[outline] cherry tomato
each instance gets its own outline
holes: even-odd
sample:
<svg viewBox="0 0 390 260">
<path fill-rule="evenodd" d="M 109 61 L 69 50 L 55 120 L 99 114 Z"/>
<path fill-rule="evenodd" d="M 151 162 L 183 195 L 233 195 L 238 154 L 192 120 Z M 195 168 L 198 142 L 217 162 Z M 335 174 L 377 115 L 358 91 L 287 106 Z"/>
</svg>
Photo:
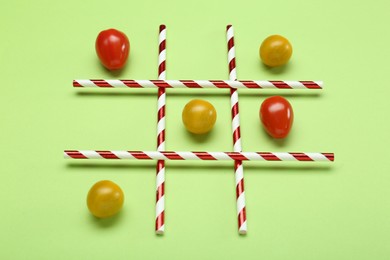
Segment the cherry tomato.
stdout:
<svg viewBox="0 0 390 260">
<path fill-rule="evenodd" d="M 289 60 L 292 54 L 292 47 L 290 43 L 287 39 L 282 36 L 278 35 L 272 35 L 265 39 L 262 43 L 259 51 L 260 57 L 264 64 L 270 67 L 274 67 L 279 66 L 286 64 Z"/>
<path fill-rule="evenodd" d="M 285 138 L 289 133 L 293 123 L 293 111 L 290 103 L 284 98 L 280 96 L 274 96 L 266 99 L 262 104 L 260 108 L 260 119 L 264 127 L 268 134 L 275 138 Z"/>
<path fill-rule="evenodd" d="M 126 35 L 120 31 L 113 29 L 109 29 L 107 30 L 101 31 L 97 37 L 95 45 L 96 52 L 101 62 L 107 69 L 112 70 L 121 69 L 126 63 L 129 54 L 130 48 L 130 44 L 128 39 Z"/>
<path fill-rule="evenodd" d="M 185 126 L 188 131 L 195 134 L 203 134 L 209 132 L 213 127 L 216 121 L 217 114 L 215 109 L 213 105 L 208 102 L 204 100 L 191 100 L 184 108 L 182 114 L 182 119 Z"/>
<path fill-rule="evenodd" d="M 87 205 L 90 212 L 95 216 L 99 218 L 105 218 L 110 217 L 118 213 L 122 207 L 124 202 L 124 195 L 121 189 L 118 185 L 111 181 L 107 180 L 103 180 L 98 182 L 93 185 L 89 191 L 87 198 Z"/>
</svg>

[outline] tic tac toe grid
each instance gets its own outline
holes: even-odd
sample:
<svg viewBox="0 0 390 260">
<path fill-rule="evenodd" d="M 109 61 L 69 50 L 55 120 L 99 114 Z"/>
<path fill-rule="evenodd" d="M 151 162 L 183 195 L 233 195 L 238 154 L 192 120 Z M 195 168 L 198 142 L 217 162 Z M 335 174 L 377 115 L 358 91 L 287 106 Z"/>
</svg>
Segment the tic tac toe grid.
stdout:
<svg viewBox="0 0 390 260">
<path fill-rule="evenodd" d="M 158 80 L 119 80 L 115 79 L 83 80 L 73 80 L 73 86 L 79 88 L 158 88 L 158 105 L 157 112 L 158 116 L 157 131 L 157 151 L 136 151 L 132 150 L 126 151 L 92 150 L 64 150 L 64 157 L 71 159 L 124 159 L 147 160 L 157 160 L 156 174 L 156 209 L 155 230 L 157 234 L 163 234 L 165 229 L 164 221 L 165 211 L 165 160 L 233 160 L 236 183 L 236 199 L 238 223 L 238 230 L 240 234 L 246 234 L 247 228 L 246 209 L 244 183 L 244 173 L 242 161 L 291 161 L 310 162 L 317 161 L 334 162 L 334 153 L 292 152 L 242 152 L 240 128 L 238 89 L 297 89 L 322 90 L 323 81 L 254 81 L 250 80 L 242 81 L 237 80 L 236 71 L 234 35 L 233 26 L 229 24 L 226 29 L 229 76 L 229 80 L 166 80 L 166 25 L 160 25 L 159 36 L 159 55 Z M 165 120 L 166 88 L 199 88 L 230 89 L 232 124 L 233 152 L 183 151 L 165 151 Z"/>
</svg>

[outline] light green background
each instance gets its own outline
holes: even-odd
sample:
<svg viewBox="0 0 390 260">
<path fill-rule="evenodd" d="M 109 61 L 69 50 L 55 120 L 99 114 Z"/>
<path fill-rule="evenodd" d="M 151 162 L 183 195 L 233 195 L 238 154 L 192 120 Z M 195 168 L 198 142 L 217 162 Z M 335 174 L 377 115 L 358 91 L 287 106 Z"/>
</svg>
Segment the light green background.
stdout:
<svg viewBox="0 0 390 260">
<path fill-rule="evenodd" d="M 376 259 L 390 259 L 390 219 L 389 104 L 390 86 L 388 80 L 390 54 L 389 1 L 303 1 L 212 1 L 208 0 L 190 1 L 171 0 L 161 1 L 18 1 L 0 2 L 0 73 L 1 77 L 0 110 L 1 133 L 0 142 L 0 259 L 300 259 Z M 63 149 L 123 149 L 154 150 L 156 146 L 156 90 L 78 90 L 71 87 L 72 78 L 111 78 L 152 79 L 157 77 L 157 59 L 158 27 L 161 22 L 167 24 L 168 44 L 167 78 L 172 79 L 227 79 L 225 27 L 229 22 L 235 26 L 238 78 L 243 79 L 272 79 L 325 80 L 324 91 L 240 91 L 240 105 L 243 145 L 244 151 L 303 151 L 336 152 L 336 163 L 271 163 L 253 162 L 245 164 L 245 180 L 247 201 L 248 236 L 237 235 L 234 178 L 231 162 L 168 162 L 166 174 L 166 233 L 162 238 L 154 235 L 155 161 L 67 161 L 62 158 Z M 167 150 L 201 150 L 232 151 L 230 128 L 229 96 L 227 91 L 170 90 L 167 99 Z M 277 142 L 268 137 L 261 128 L 257 110 L 264 99 L 273 94 L 284 94 L 293 106 L 295 114 L 294 126 L 287 141 Z M 124 31 L 131 40 L 131 54 L 126 68 L 120 73 L 110 73 L 101 67 L 95 54 L 94 42 L 98 32 L 111 27 Z M 89 215 L 85 202 L 87 192 L 94 183 L 103 179 L 113 180 L 124 189 L 126 198 L 123 211 L 114 219 L 100 222 Z M 212 133 L 207 138 L 195 138 L 185 132 L 181 122 L 181 109 L 192 98 L 203 98 L 213 103 L 218 111 L 218 121 Z M 282 69 L 271 70 L 261 65 L 258 56 L 258 48 L 262 40 L 270 34 L 283 34 L 293 43 L 294 53 L 290 64 Z"/>
</svg>

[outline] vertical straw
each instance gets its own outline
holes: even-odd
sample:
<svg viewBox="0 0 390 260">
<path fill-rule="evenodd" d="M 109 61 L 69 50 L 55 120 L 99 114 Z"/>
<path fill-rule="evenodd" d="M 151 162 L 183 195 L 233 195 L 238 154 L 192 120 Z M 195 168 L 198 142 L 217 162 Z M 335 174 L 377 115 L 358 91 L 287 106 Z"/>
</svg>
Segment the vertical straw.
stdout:
<svg viewBox="0 0 390 260">
<path fill-rule="evenodd" d="M 155 230 L 156 234 L 164 234 L 164 224 L 165 202 L 165 193 L 164 189 L 165 185 L 165 160 L 158 160 L 156 170 L 156 209 Z M 157 151 L 165 151 L 165 111 L 166 97 L 165 88 L 158 88 L 158 113 L 157 136 Z M 158 78 L 160 80 L 166 80 L 166 71 L 165 67 L 166 57 L 166 25 L 160 25 L 159 32 L 159 55 Z"/>
<path fill-rule="evenodd" d="M 240 234 L 247 234 L 246 210 L 243 168 L 242 161 L 236 160 L 234 166 L 235 171 L 236 189 L 237 217 L 238 215 L 238 230 Z M 240 125 L 239 113 L 238 94 L 237 89 L 230 88 L 231 103 L 232 125 L 233 144 L 234 146 L 234 152 L 242 152 L 241 142 Z M 232 25 L 228 25 L 226 29 L 228 52 L 229 78 L 229 80 L 237 80 L 235 58 L 234 33 Z"/>
</svg>

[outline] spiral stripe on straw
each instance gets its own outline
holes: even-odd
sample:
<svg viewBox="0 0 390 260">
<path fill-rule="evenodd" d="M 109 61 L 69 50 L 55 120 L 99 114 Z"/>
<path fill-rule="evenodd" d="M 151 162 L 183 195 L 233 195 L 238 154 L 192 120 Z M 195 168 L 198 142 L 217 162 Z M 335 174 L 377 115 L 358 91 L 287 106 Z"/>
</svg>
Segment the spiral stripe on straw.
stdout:
<svg viewBox="0 0 390 260">
<path fill-rule="evenodd" d="M 163 234 L 165 229 L 165 223 L 164 219 L 165 213 L 165 160 L 158 160 L 156 168 L 156 208 L 155 231 L 158 234 Z M 165 88 L 158 88 L 158 112 L 157 135 L 157 151 L 165 151 L 165 115 L 166 93 Z M 166 60 L 166 29 L 165 25 L 160 25 L 159 32 L 159 55 L 158 78 L 160 80 L 166 80 L 166 70 L 165 66 Z"/>
<path fill-rule="evenodd" d="M 195 151 L 129 151 L 87 150 L 64 150 L 64 158 L 71 159 L 119 159 L 142 160 L 223 160 L 258 161 L 291 161 L 314 162 L 322 162 L 320 161 L 330 162 L 334 162 L 334 153 L 290 152 L 217 152 Z"/>
<path fill-rule="evenodd" d="M 238 220 L 238 229 L 240 234 L 246 234 L 247 232 L 246 205 L 244 183 L 244 175 L 242 161 L 235 161 L 234 164 L 235 175 L 236 189 L 236 204 Z M 230 89 L 231 104 L 232 126 L 232 130 L 233 144 L 234 152 L 242 152 L 241 139 L 240 128 L 239 105 L 238 94 L 237 89 Z M 236 68 L 235 55 L 234 32 L 232 25 L 228 25 L 226 33 L 227 38 L 228 56 L 229 80 L 233 81 L 237 81 Z"/>
<path fill-rule="evenodd" d="M 234 35 L 233 25 L 228 25 L 227 28 L 227 39 L 228 51 L 228 55 L 229 75 L 229 79 L 234 81 L 237 80 L 236 70 L 235 55 Z"/>
<path fill-rule="evenodd" d="M 165 71 L 166 73 L 166 26 L 164 25 L 160 25 L 159 32 L 159 59 L 158 78 L 160 80 L 165 80 L 166 78 Z"/>
<path fill-rule="evenodd" d="M 244 80 L 240 81 L 208 80 L 125 80 L 93 79 L 90 80 L 86 79 L 78 79 L 73 81 L 73 86 L 80 88 L 212 88 L 216 89 L 220 88 L 249 89 L 323 89 L 323 81 L 263 81 Z M 161 67 L 165 67 L 165 65 Z"/>
</svg>

